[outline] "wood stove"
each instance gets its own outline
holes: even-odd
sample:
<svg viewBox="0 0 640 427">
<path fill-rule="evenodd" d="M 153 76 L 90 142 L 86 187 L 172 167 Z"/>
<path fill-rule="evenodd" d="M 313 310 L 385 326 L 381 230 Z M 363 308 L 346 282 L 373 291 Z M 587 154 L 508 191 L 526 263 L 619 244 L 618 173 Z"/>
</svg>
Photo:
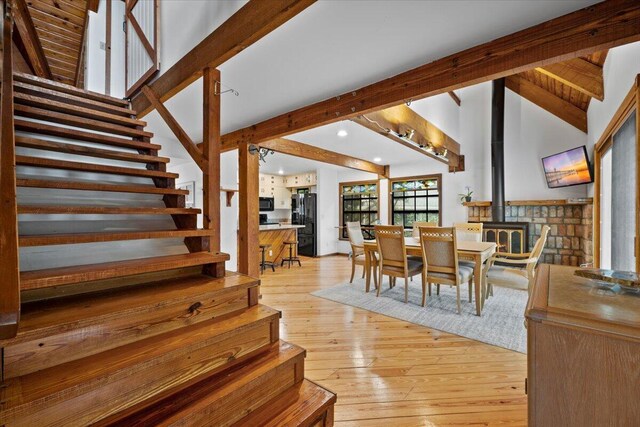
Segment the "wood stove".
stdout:
<svg viewBox="0 0 640 427">
<path fill-rule="evenodd" d="M 525 253 L 529 251 L 528 232 L 529 224 L 525 222 L 483 222 L 483 241 L 493 242 L 497 243 L 497 252 Z"/>
</svg>

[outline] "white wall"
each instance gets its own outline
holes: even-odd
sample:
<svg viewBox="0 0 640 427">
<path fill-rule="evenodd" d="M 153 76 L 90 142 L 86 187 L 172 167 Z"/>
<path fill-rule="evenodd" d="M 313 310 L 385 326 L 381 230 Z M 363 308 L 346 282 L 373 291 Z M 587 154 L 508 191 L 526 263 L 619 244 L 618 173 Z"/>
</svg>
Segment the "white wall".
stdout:
<svg viewBox="0 0 640 427">
<path fill-rule="evenodd" d="M 89 90 L 105 94 L 105 75 L 106 67 L 105 63 L 106 53 L 101 47 L 101 43 L 106 43 L 106 0 L 100 0 L 99 7 L 97 13 L 89 12 L 89 18 L 86 52 L 85 87 Z M 111 38 L 111 65 L 110 69 L 111 81 L 110 96 L 123 98 L 125 94 L 125 34 L 123 30 L 124 10 L 124 2 L 118 1 L 112 1 Z"/>
<path fill-rule="evenodd" d="M 316 187 L 317 201 L 317 254 L 320 256 L 338 253 L 337 229 L 339 220 L 338 215 L 338 171 L 334 168 L 324 167 L 320 167 L 316 170 L 317 176 L 317 183 Z"/>
</svg>

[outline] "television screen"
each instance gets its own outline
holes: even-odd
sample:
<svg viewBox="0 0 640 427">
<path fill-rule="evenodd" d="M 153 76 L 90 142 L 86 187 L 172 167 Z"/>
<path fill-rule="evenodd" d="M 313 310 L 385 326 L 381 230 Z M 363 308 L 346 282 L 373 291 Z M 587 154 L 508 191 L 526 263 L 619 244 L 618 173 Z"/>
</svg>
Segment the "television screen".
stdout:
<svg viewBox="0 0 640 427">
<path fill-rule="evenodd" d="M 593 179 L 585 145 L 567 151 L 543 158 L 542 161 L 546 179 L 549 188 L 554 188 L 591 183 Z"/>
</svg>

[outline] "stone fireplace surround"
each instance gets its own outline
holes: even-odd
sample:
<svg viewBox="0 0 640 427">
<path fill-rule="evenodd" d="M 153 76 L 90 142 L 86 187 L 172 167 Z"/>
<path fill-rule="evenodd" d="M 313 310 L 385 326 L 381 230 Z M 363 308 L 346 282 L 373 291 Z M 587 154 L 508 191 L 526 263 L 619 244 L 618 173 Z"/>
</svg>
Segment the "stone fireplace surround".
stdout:
<svg viewBox="0 0 640 427">
<path fill-rule="evenodd" d="M 576 266 L 593 262 L 593 208 L 591 198 L 585 201 L 575 202 L 568 200 L 546 200 L 512 201 L 506 203 L 505 212 L 505 222 L 525 222 L 529 224 L 529 231 L 528 242 L 530 251 L 540 235 L 542 226 L 546 224 L 550 227 L 548 238 L 540 262 L 554 264 Z M 466 202 L 468 213 L 468 221 L 473 222 L 487 222 L 492 221 L 491 202 L 481 202 Z"/>
</svg>

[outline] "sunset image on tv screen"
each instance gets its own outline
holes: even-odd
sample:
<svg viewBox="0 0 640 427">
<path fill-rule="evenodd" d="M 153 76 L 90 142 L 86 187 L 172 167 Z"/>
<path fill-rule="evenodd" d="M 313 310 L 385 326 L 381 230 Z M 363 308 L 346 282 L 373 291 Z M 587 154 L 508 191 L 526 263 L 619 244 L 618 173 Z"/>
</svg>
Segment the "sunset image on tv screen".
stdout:
<svg viewBox="0 0 640 427">
<path fill-rule="evenodd" d="M 542 159 L 546 178 L 549 187 L 553 188 L 588 183 L 592 181 L 588 160 L 584 147 L 580 147 L 548 157 Z"/>
</svg>

